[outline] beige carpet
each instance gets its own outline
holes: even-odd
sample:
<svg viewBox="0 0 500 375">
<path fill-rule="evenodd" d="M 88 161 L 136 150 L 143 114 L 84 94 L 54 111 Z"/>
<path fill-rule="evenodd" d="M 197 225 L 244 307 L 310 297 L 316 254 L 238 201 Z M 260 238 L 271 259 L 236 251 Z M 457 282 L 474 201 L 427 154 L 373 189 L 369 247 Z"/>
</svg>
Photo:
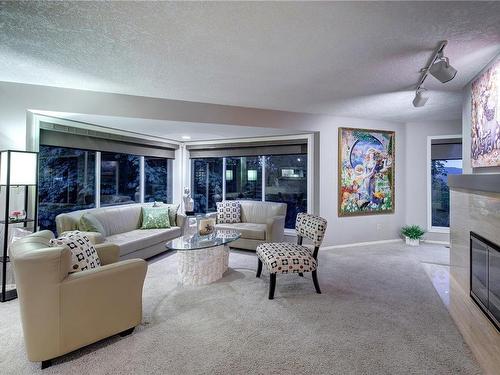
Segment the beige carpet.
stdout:
<svg viewBox="0 0 500 375">
<path fill-rule="evenodd" d="M 413 252 L 401 244 L 320 251 L 319 281 L 324 294 L 316 295 L 310 276 L 278 275 L 275 300 L 269 302 L 267 295 L 269 278 L 265 270 L 261 279 L 255 279 L 256 254 L 244 252 L 231 252 L 230 271 L 221 281 L 207 286 L 185 288 L 177 286 L 175 254 L 160 257 L 150 262 L 144 293 L 144 322 L 130 337 L 113 337 L 57 359 L 52 367 L 42 372 L 48 374 L 368 374 L 480 374 L 480 370 Z M 0 305 L 0 373 L 5 374 L 26 374 L 39 372 L 38 365 L 27 362 L 22 339 L 17 300 Z"/>
</svg>

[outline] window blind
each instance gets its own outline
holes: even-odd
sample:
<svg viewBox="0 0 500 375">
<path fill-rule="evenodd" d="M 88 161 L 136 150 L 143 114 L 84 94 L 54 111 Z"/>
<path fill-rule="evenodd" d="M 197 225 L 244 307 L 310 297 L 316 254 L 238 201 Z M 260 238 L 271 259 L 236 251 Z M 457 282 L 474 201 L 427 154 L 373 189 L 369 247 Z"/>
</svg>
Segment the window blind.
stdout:
<svg viewBox="0 0 500 375">
<path fill-rule="evenodd" d="M 231 157 L 246 156 L 277 155 L 282 155 L 307 154 L 307 139 L 295 139 L 293 140 L 267 141 L 223 143 L 219 144 L 199 145 L 187 145 L 187 150 L 189 151 L 191 159 L 200 158 Z"/>
<path fill-rule="evenodd" d="M 63 147 L 110 152 L 175 159 L 175 150 L 179 148 L 179 145 L 117 134 L 108 133 L 44 122 L 40 122 L 40 144 L 50 146 Z"/>
<path fill-rule="evenodd" d="M 462 159 L 462 145 L 461 141 L 454 139 L 448 140 L 433 140 L 431 146 L 431 160 L 453 160 Z"/>
</svg>

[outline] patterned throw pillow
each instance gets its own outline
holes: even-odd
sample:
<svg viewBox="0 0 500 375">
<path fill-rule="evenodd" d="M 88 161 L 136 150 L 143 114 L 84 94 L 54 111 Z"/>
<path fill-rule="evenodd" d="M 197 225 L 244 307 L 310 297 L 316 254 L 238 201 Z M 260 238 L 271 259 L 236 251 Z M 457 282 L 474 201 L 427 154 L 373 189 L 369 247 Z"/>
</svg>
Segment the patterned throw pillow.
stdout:
<svg viewBox="0 0 500 375">
<path fill-rule="evenodd" d="M 217 223 L 221 224 L 225 224 L 240 223 L 241 221 L 241 207 L 239 201 L 225 201 L 217 203 Z"/>
<path fill-rule="evenodd" d="M 65 235 L 55 239 L 50 239 L 50 245 L 53 247 L 62 246 L 66 247 L 70 250 L 72 255 L 71 260 L 71 266 L 70 273 L 77 272 L 100 267 L 101 263 L 96 250 L 92 243 L 86 235 L 78 231 L 74 231 L 72 232 L 67 232 Z"/>
<path fill-rule="evenodd" d="M 166 207 L 142 207 L 142 225 L 141 229 L 153 229 L 170 228 L 169 209 Z"/>
</svg>

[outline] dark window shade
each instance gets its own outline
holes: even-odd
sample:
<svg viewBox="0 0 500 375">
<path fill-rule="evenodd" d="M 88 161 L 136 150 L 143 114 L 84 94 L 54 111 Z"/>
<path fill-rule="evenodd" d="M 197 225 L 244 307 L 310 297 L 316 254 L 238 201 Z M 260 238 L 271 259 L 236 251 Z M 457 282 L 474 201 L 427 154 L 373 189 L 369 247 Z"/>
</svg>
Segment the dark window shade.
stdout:
<svg viewBox="0 0 500 375">
<path fill-rule="evenodd" d="M 178 145 L 147 140 L 138 138 L 88 130 L 87 129 L 77 128 L 42 122 L 40 124 L 40 145 L 72 148 L 128 154 L 175 159 L 175 151 L 178 147 Z"/>
<path fill-rule="evenodd" d="M 190 153 L 190 158 L 194 159 L 197 158 L 235 157 L 250 156 L 273 155 L 284 155 L 307 154 L 307 140 L 303 139 L 299 139 L 297 140 L 269 141 L 242 143 L 203 145 L 188 145 L 187 149 Z"/>
<path fill-rule="evenodd" d="M 444 143 L 442 144 L 431 144 L 431 160 L 455 160 L 462 159 L 462 143 Z"/>
</svg>

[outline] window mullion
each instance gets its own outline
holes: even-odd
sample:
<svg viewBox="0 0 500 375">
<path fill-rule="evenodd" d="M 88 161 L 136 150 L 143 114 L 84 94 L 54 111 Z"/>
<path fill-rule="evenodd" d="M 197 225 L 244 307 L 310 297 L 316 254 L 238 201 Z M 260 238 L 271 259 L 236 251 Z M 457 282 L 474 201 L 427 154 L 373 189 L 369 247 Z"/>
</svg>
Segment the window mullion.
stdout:
<svg viewBox="0 0 500 375">
<path fill-rule="evenodd" d="M 266 173 L 265 168 L 266 170 L 266 157 L 264 156 L 260 156 L 261 160 L 261 187 L 262 201 L 265 201 L 265 197 L 266 183 L 265 184 Z"/>
<path fill-rule="evenodd" d="M 140 203 L 144 203 L 145 191 L 145 158 L 144 156 L 140 156 L 139 163 L 139 171 L 140 175 L 139 177 L 140 187 L 139 191 L 140 197 Z"/>
<path fill-rule="evenodd" d="M 226 157 L 223 157 L 222 178 L 222 199 L 223 201 L 226 200 Z"/>
<path fill-rule="evenodd" d="M 100 203 L 101 191 L 101 153 L 100 151 L 96 151 L 95 156 L 95 204 L 96 208 L 100 208 L 101 202 Z"/>
</svg>

